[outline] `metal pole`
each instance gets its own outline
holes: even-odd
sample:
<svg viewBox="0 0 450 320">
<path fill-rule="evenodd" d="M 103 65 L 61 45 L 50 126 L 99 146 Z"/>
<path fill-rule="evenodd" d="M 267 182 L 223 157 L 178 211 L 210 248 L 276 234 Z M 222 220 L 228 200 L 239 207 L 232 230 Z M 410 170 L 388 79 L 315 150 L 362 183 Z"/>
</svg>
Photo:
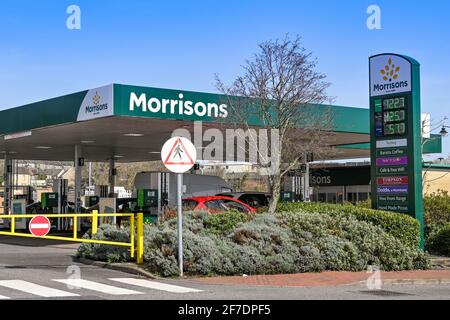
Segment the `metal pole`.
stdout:
<svg viewBox="0 0 450 320">
<path fill-rule="evenodd" d="M 56 213 L 61 214 L 62 212 L 62 194 L 61 190 L 62 186 L 62 179 L 58 179 L 57 182 L 58 201 L 58 212 Z M 57 230 L 60 231 L 61 231 L 62 227 L 61 229 L 62 220 L 63 219 L 59 218 L 57 220 Z"/>
<path fill-rule="evenodd" d="M 161 200 L 162 194 L 162 177 L 163 173 L 159 172 L 158 175 L 158 206 L 157 210 L 158 218 L 162 216 Z"/>
<path fill-rule="evenodd" d="M 89 162 L 89 191 L 91 191 L 91 189 L 90 189 L 92 185 L 92 177 L 91 179 L 92 173 L 92 162 Z M 93 194 L 88 194 L 91 195 Z"/>
<path fill-rule="evenodd" d="M 116 198 L 115 191 L 115 161 L 114 157 L 111 157 L 109 160 L 109 193 L 108 197 L 112 198 Z M 115 217 L 112 217 L 112 222 L 115 226 L 117 222 L 117 217 L 113 216 Z M 115 208 L 117 204 L 116 200 L 114 200 L 115 206 Z"/>
<path fill-rule="evenodd" d="M 180 274 L 180 277 L 183 277 L 183 249 L 182 228 L 182 179 L 183 175 L 181 174 L 177 174 L 177 204 L 178 226 L 178 258 Z"/>
<path fill-rule="evenodd" d="M 81 145 L 76 145 L 75 148 L 75 179 L 75 212 L 77 213 L 81 213 L 81 195 L 82 175 L 82 168 L 80 165 L 79 160 L 82 156 L 82 149 Z"/>
<path fill-rule="evenodd" d="M 109 197 L 115 197 L 115 177 L 114 173 L 115 165 L 115 160 L 116 159 L 112 158 L 110 159 L 109 160 Z"/>
<path fill-rule="evenodd" d="M 9 157 L 7 153 L 5 153 L 4 160 L 4 214 L 9 214 L 10 212 L 10 176 L 9 167 L 10 161 Z"/>
<path fill-rule="evenodd" d="M 309 163 L 310 162 L 306 161 L 306 165 L 305 182 L 305 202 L 310 202 L 310 170 Z"/>
<path fill-rule="evenodd" d="M 12 159 L 11 161 L 13 170 L 12 173 L 12 180 L 11 195 L 11 199 L 15 199 L 14 198 L 16 192 L 17 178 L 17 160 Z"/>
</svg>

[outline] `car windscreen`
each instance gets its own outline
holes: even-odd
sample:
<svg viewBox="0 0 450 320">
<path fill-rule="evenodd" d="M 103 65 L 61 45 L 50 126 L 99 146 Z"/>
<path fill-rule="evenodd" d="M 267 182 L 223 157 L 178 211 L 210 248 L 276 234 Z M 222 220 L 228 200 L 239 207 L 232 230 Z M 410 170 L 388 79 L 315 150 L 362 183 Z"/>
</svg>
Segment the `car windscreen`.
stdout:
<svg viewBox="0 0 450 320">
<path fill-rule="evenodd" d="M 236 210 L 243 213 L 247 213 L 249 212 L 248 208 L 241 204 L 235 201 L 231 200 L 224 199 L 220 201 L 223 207 L 227 210 Z"/>
</svg>

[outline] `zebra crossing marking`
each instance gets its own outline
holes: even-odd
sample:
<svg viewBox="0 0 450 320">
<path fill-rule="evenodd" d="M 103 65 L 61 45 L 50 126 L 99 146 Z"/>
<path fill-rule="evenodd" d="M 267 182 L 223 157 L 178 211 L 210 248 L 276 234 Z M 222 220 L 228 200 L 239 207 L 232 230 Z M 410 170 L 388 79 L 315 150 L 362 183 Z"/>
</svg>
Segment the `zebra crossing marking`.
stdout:
<svg viewBox="0 0 450 320">
<path fill-rule="evenodd" d="M 138 286 L 153 289 L 175 293 L 195 293 L 202 292 L 202 290 L 179 286 L 167 284 L 164 283 L 134 278 L 108 278 L 110 280 L 126 284 Z"/>
<path fill-rule="evenodd" d="M 65 297 L 71 297 L 80 296 L 77 294 L 47 287 L 35 284 L 27 281 L 19 280 L 0 280 L 0 286 L 12 289 L 39 296 L 48 298 Z"/>
<path fill-rule="evenodd" d="M 143 294 L 142 292 L 121 288 L 92 281 L 81 279 L 53 279 L 52 281 L 63 283 L 67 285 L 73 286 L 74 288 L 78 288 L 90 290 L 108 294 L 113 295 L 124 295 Z"/>
</svg>

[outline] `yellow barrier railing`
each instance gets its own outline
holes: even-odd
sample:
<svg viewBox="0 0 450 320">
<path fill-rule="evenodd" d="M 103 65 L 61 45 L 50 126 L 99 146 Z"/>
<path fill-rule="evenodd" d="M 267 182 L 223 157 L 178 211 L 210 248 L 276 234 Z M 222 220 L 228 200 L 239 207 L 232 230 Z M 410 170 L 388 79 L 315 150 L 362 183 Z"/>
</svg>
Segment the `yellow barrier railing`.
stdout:
<svg viewBox="0 0 450 320">
<path fill-rule="evenodd" d="M 92 214 L 79 214 L 75 213 L 61 214 L 27 214 L 5 215 L 0 215 L 0 219 L 11 219 L 10 232 L 0 231 L 0 235 L 13 236 L 31 238 L 36 238 L 54 240 L 60 240 L 74 242 L 101 244 L 128 247 L 130 248 L 130 254 L 131 258 L 136 258 L 137 263 L 140 264 L 143 262 L 144 244 L 143 219 L 143 213 L 137 213 L 136 216 L 137 223 L 135 223 L 135 214 L 127 213 L 115 213 L 101 214 L 94 210 Z M 100 240 L 78 238 L 78 229 L 77 227 L 79 218 L 91 218 L 91 224 L 92 236 L 98 233 L 98 219 L 103 217 L 130 217 L 130 242 L 120 242 Z M 60 236 L 48 236 L 38 237 L 31 234 L 16 232 L 16 219 L 27 219 L 36 217 L 37 215 L 49 218 L 73 218 L 73 235 L 71 238 Z M 137 234 L 137 244 L 135 244 L 135 231 Z"/>
</svg>

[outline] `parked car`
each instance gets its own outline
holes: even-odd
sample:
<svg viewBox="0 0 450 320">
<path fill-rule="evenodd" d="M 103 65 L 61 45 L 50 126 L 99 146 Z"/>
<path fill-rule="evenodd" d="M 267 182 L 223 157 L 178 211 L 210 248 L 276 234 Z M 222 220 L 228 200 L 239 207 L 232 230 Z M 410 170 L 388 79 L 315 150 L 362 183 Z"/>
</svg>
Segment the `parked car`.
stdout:
<svg viewBox="0 0 450 320">
<path fill-rule="evenodd" d="M 262 207 L 266 207 L 269 205 L 270 195 L 271 194 L 260 192 L 229 192 L 227 193 L 221 193 L 216 195 L 219 196 L 224 196 L 233 198 L 238 200 L 252 207 L 257 209 Z"/>
<path fill-rule="evenodd" d="M 221 213 L 232 210 L 236 210 L 243 213 L 255 213 L 256 209 L 236 199 L 230 197 L 222 196 L 206 196 L 202 197 L 196 197 L 184 199 L 182 201 L 183 211 L 193 211 L 200 210 L 207 211 L 212 214 Z"/>
</svg>

